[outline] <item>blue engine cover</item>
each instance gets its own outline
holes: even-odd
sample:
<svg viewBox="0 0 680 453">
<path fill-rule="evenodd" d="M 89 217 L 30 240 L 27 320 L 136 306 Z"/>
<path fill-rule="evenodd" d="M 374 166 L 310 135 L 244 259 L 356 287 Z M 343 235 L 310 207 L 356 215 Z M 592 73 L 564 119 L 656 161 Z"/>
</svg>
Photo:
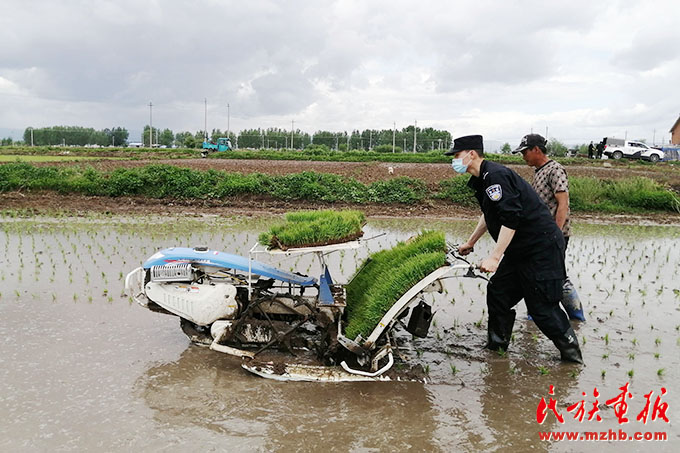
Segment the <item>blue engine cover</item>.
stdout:
<svg viewBox="0 0 680 453">
<path fill-rule="evenodd" d="M 192 248 L 178 247 L 173 247 L 158 252 L 145 261 L 143 265 L 143 269 L 148 269 L 154 266 L 160 266 L 171 263 L 194 263 L 211 267 L 232 269 L 247 273 L 249 270 L 249 262 L 248 258 L 237 255 L 212 250 L 198 251 Z M 312 277 L 302 276 L 282 270 L 258 261 L 252 259 L 251 263 L 251 272 L 258 275 L 293 284 L 304 286 L 312 286 L 316 284 L 316 279 Z"/>
</svg>

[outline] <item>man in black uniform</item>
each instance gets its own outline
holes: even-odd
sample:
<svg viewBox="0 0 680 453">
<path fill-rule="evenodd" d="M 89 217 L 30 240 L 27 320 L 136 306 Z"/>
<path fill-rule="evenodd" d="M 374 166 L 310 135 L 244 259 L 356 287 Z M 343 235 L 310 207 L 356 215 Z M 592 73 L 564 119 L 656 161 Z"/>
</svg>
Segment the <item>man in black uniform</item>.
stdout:
<svg viewBox="0 0 680 453">
<path fill-rule="evenodd" d="M 509 344 L 516 313 L 513 307 L 524 299 L 529 312 L 538 327 L 560 350 L 562 360 L 583 363 L 578 341 L 566 315 L 559 307 L 565 275 L 564 254 L 565 247 L 563 235 L 553 219 L 548 209 L 529 184 L 516 173 L 504 166 L 484 159 L 482 135 L 472 135 L 455 139 L 453 147 L 445 154 L 454 156 L 452 166 L 456 172 L 472 174 L 467 186 L 473 189 L 483 213 L 468 241 L 459 247 L 459 253 L 466 255 L 472 251 L 474 245 L 487 230 L 497 243 L 492 253 L 481 262 L 480 269 L 485 272 L 495 272 L 487 286 L 487 304 L 489 317 L 487 348 L 506 350 Z"/>
</svg>

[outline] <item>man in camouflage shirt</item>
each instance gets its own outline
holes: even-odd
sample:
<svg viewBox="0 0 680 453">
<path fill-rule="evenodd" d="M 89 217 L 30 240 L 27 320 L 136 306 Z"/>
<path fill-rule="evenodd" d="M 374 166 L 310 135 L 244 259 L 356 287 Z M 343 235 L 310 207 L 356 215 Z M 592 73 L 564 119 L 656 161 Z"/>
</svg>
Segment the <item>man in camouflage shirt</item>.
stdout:
<svg viewBox="0 0 680 453">
<path fill-rule="evenodd" d="M 565 250 L 568 245 L 571 229 L 569 203 L 569 190 L 567 174 L 563 166 L 547 157 L 547 140 L 538 134 L 530 134 L 523 137 L 519 147 L 513 153 L 521 153 L 524 160 L 528 165 L 535 168 L 535 172 L 532 186 L 540 198 L 548 207 L 557 225 L 563 231 L 565 242 Z M 581 303 L 574 287 L 567 276 L 564 287 L 562 303 L 571 319 L 584 321 L 585 319 Z"/>
</svg>

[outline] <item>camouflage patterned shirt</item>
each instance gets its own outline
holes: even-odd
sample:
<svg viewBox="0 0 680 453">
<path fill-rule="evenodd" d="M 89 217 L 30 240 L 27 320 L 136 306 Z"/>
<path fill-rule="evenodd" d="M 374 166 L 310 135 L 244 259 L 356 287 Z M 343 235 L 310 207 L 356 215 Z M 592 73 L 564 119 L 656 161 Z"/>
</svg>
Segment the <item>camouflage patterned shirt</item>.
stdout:
<svg viewBox="0 0 680 453">
<path fill-rule="evenodd" d="M 565 192 L 568 194 L 569 190 L 567 174 L 563 166 L 555 161 L 549 160 L 546 164 L 535 170 L 532 186 L 540 198 L 548 207 L 554 219 L 557 209 L 557 201 L 554 194 L 558 192 Z M 570 213 L 568 208 L 566 220 L 562 229 L 563 233 L 566 237 L 570 236 L 571 227 L 570 224 Z"/>
</svg>

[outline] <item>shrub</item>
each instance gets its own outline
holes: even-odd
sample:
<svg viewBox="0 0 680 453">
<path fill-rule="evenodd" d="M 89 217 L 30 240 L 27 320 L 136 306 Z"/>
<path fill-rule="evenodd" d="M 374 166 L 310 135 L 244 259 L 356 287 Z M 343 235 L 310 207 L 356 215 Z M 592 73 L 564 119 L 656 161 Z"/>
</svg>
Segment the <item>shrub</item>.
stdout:
<svg viewBox="0 0 680 453">
<path fill-rule="evenodd" d="M 466 206 L 473 206 L 477 204 L 473 190 L 467 186 L 470 177 L 462 175 L 447 179 L 439 182 L 439 191 L 433 195 L 436 198 L 442 199 Z"/>
<path fill-rule="evenodd" d="M 371 184 L 368 188 L 368 201 L 380 203 L 403 203 L 410 204 L 423 200 L 427 194 L 427 187 L 423 180 L 406 177 L 398 177 L 385 181 L 378 181 Z"/>
<path fill-rule="evenodd" d="M 680 211 L 680 202 L 675 194 L 658 183 L 648 178 L 640 177 L 623 180 L 603 180 L 587 177 L 582 178 L 570 178 L 570 206 L 573 211 L 629 212 L 633 211 L 650 210 Z"/>
</svg>

